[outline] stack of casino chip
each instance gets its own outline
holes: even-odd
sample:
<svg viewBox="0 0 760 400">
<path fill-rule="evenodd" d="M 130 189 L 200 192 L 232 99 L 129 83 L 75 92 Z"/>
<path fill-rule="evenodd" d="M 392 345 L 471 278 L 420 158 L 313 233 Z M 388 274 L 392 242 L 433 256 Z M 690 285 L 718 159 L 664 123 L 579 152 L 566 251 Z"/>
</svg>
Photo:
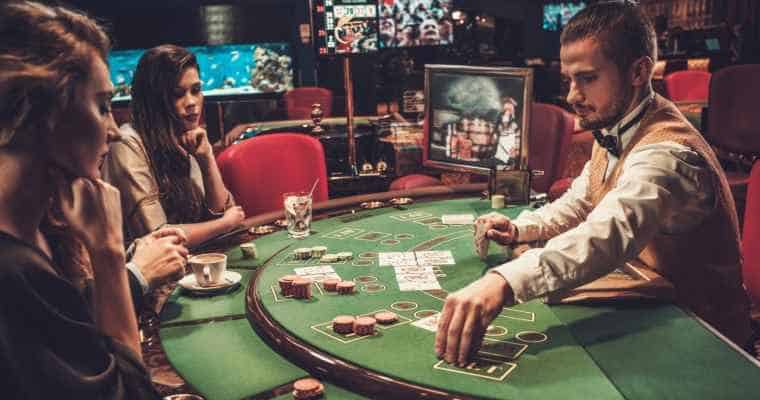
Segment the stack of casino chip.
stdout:
<svg viewBox="0 0 760 400">
<path fill-rule="evenodd" d="M 328 278 L 323 280 L 322 285 L 325 290 L 325 291 L 332 292 L 337 292 L 337 286 L 342 280 L 339 278 Z"/>
<path fill-rule="evenodd" d="M 311 248 L 311 257 L 316 258 L 320 258 L 326 254 L 327 248 L 326 246 L 316 246 Z"/>
<path fill-rule="evenodd" d="M 325 263 L 332 263 L 338 261 L 338 256 L 335 254 L 326 254 L 321 257 L 320 262 Z"/>
<path fill-rule="evenodd" d="M 311 286 L 312 282 L 311 279 L 299 277 L 292 281 L 291 288 L 291 292 L 294 297 L 300 299 L 311 299 Z"/>
<path fill-rule="evenodd" d="M 372 317 L 364 316 L 366 317 L 360 317 L 355 319 L 353 326 L 353 330 L 357 335 L 362 336 L 372 335 L 375 331 L 376 319 Z"/>
<path fill-rule="evenodd" d="M 385 311 L 387 312 L 379 312 L 374 315 L 375 318 L 378 323 L 384 325 L 388 325 L 393 323 L 397 321 L 398 317 L 396 313 Z"/>
<path fill-rule="evenodd" d="M 285 296 L 290 296 L 293 294 L 292 289 L 292 282 L 296 279 L 300 277 L 297 275 L 286 275 L 278 278 L 278 283 L 280 287 L 281 293 Z"/>
<path fill-rule="evenodd" d="M 308 400 L 315 399 L 319 397 L 323 394 L 324 390 L 324 386 L 321 382 L 316 379 L 312 378 L 303 378 L 305 379 L 300 379 L 294 382 L 292 395 L 295 400 Z"/>
<path fill-rule="evenodd" d="M 339 334 L 349 334 L 353 332 L 354 328 L 355 319 L 353 316 L 343 315 L 339 315 L 333 319 L 333 331 Z"/>
<path fill-rule="evenodd" d="M 294 258 L 297 260 L 305 260 L 310 258 L 311 256 L 311 248 L 296 248 L 294 251 Z"/>
<path fill-rule="evenodd" d="M 341 252 L 336 254 L 339 261 L 344 261 L 351 260 L 353 257 L 353 253 L 351 252 Z"/>
<path fill-rule="evenodd" d="M 342 281 L 338 283 L 336 287 L 339 294 L 344 295 L 353 293 L 355 288 L 355 283 L 351 281 Z"/>
</svg>

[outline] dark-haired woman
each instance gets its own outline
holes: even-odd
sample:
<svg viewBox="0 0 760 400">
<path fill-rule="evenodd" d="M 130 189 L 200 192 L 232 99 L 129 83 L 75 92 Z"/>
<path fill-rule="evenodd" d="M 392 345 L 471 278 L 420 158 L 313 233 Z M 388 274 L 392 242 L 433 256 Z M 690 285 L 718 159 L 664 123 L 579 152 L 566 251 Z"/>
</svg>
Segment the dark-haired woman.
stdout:
<svg viewBox="0 0 760 400">
<path fill-rule="evenodd" d="M 223 184 L 205 128 L 200 125 L 203 103 L 198 63 L 194 55 L 180 46 L 163 45 L 147 50 L 140 59 L 133 79 L 131 108 L 132 124 L 123 126 L 121 130 L 122 141 L 113 144 L 104 170 L 107 180 L 121 190 L 127 240 L 139 237 L 167 224 L 178 227 L 185 231 L 190 247 L 240 226 L 244 218 L 242 208 L 234 205 L 233 198 Z"/>
<path fill-rule="evenodd" d="M 100 180 L 99 168 L 108 151 L 108 143 L 117 139 L 118 133 L 109 107 L 113 91 L 106 62 L 110 42 L 103 30 L 88 17 L 61 7 L 49 7 L 38 3 L 14 1 L 0 4 L 0 181 L 0 366 L 0 399 L 143 399 L 158 398 L 142 363 L 136 319 L 129 290 L 122 231 L 122 217 L 118 190 Z"/>
</svg>

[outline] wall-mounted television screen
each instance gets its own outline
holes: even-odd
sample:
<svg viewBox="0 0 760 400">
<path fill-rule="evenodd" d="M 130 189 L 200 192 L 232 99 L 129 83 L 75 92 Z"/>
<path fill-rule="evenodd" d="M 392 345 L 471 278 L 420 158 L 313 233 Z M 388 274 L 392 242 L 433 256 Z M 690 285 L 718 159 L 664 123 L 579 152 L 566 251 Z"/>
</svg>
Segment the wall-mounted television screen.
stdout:
<svg viewBox="0 0 760 400">
<path fill-rule="evenodd" d="M 319 55 L 328 56 L 339 54 L 359 54 L 371 52 L 378 50 L 377 9 L 376 0 L 314 0 L 313 22 L 315 33 L 315 41 Z"/>
<path fill-rule="evenodd" d="M 380 48 L 388 48 L 443 45 L 452 44 L 454 39 L 451 15 L 454 0 L 377 0 L 379 8 L 379 40 Z"/>
<path fill-rule="evenodd" d="M 529 126 L 529 112 L 532 99 L 532 72 L 531 68 L 479 67 L 444 65 L 426 65 L 425 75 L 426 121 L 423 149 L 423 162 L 425 166 L 467 172 L 485 173 L 491 170 L 527 170 L 527 134 Z"/>
<path fill-rule="evenodd" d="M 586 6 L 585 2 L 581 1 L 577 2 L 547 3 L 543 5 L 543 21 L 542 26 L 544 30 L 551 31 L 561 30 L 568 22 L 571 18 Z"/>
<path fill-rule="evenodd" d="M 283 92 L 293 88 L 293 69 L 289 46 L 285 43 L 264 43 L 260 44 L 244 44 L 186 47 L 196 55 L 200 68 L 203 94 L 208 95 L 233 95 L 276 92 Z M 115 101 L 129 99 L 132 81 L 137 64 L 145 49 L 135 50 L 113 50 L 109 55 L 111 79 L 116 89 Z"/>
</svg>

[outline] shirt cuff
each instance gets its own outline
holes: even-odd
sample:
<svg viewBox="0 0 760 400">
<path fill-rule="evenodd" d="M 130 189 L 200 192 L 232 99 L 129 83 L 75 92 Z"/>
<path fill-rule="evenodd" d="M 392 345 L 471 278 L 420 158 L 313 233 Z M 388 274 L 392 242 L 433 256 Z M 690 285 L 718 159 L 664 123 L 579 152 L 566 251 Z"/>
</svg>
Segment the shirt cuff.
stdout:
<svg viewBox="0 0 760 400">
<path fill-rule="evenodd" d="M 520 221 L 519 218 L 510 222 L 517 228 L 518 234 L 518 242 L 530 242 L 535 241 L 540 239 L 539 231 L 538 226 L 533 223 L 522 221 Z"/>
<path fill-rule="evenodd" d="M 131 261 L 126 264 L 126 268 L 133 273 L 134 277 L 136 278 L 139 283 L 142 290 L 143 295 L 147 294 L 149 290 L 149 286 L 147 281 L 141 272 L 138 265 Z"/>
<path fill-rule="evenodd" d="M 542 269 L 539 267 L 538 249 L 534 249 L 526 252 L 516 259 L 502 265 L 493 269 L 492 272 L 498 273 L 507 280 L 514 293 L 515 299 L 518 303 L 527 302 L 546 293 L 545 282 Z"/>
</svg>

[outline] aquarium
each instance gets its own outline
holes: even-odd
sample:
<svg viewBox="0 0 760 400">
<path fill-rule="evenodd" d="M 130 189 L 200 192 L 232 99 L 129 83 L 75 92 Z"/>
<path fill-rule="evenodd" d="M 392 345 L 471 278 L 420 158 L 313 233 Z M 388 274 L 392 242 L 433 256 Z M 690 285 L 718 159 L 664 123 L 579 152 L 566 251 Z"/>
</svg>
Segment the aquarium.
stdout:
<svg viewBox="0 0 760 400">
<path fill-rule="evenodd" d="M 204 95 L 217 96 L 279 92 L 283 92 L 293 88 L 293 69 L 289 46 L 285 43 L 263 43 L 259 44 L 238 44 L 211 46 L 198 46 L 188 47 L 196 56 L 199 65 Z M 115 100 L 129 99 L 131 84 L 137 64 L 145 49 L 135 50 L 113 50 L 109 55 L 111 78 L 116 90 Z"/>
</svg>

